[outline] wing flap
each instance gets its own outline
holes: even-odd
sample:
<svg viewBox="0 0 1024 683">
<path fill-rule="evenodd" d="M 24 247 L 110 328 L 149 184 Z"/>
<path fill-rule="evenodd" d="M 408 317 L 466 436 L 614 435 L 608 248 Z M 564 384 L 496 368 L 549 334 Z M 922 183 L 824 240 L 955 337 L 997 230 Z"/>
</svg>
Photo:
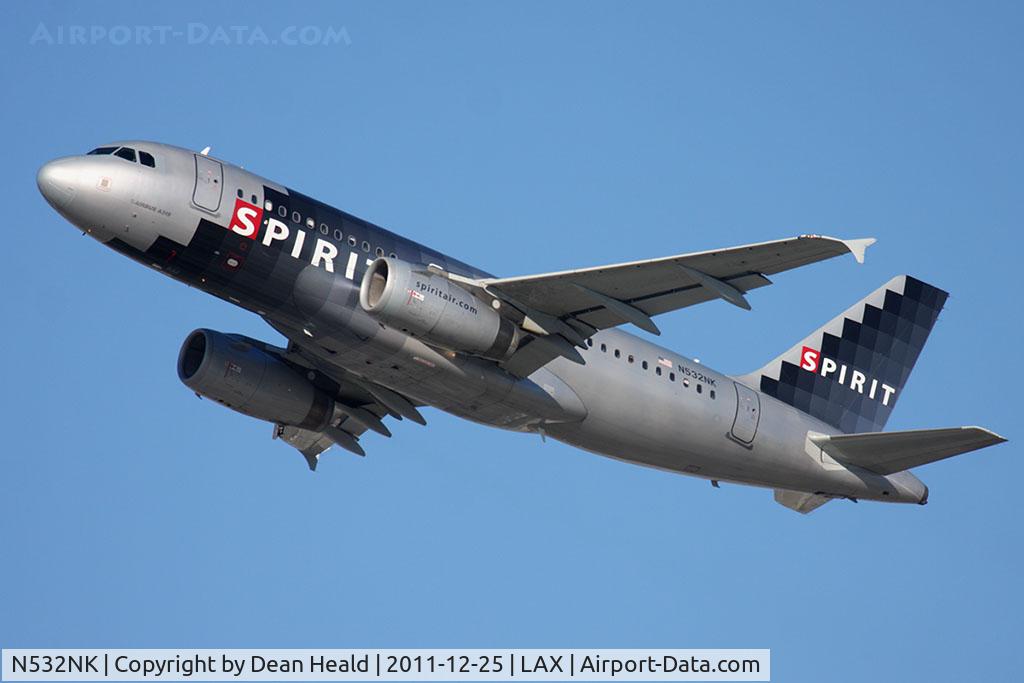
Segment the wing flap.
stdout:
<svg viewBox="0 0 1024 683">
<path fill-rule="evenodd" d="M 831 457 L 840 462 L 857 466 L 882 475 L 887 475 L 975 450 L 1004 442 L 1004 438 L 982 427 L 966 427 L 835 435 L 811 434 L 809 438 Z"/>
</svg>

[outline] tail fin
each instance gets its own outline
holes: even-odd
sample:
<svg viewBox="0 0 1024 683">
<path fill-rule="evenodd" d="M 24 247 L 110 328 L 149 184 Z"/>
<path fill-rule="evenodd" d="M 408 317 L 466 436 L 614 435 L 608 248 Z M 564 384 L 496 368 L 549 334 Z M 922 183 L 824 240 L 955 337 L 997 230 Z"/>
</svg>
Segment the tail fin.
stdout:
<svg viewBox="0 0 1024 683">
<path fill-rule="evenodd" d="M 949 293 L 907 275 L 896 277 L 816 331 L 761 369 L 740 380 L 847 433 L 874 432 L 883 429 Z"/>
</svg>

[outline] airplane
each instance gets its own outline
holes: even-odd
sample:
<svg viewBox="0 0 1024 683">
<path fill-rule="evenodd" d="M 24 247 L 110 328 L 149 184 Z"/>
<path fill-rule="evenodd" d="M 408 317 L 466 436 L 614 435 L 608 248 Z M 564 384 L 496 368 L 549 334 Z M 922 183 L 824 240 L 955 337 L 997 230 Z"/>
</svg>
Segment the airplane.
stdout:
<svg viewBox="0 0 1024 683">
<path fill-rule="evenodd" d="M 161 273 L 259 315 L 288 340 L 285 347 L 213 329 L 196 329 L 184 340 L 176 366 L 181 381 L 196 394 L 273 425 L 273 436 L 302 453 L 311 471 L 333 444 L 362 456 L 368 432 L 391 437 L 387 419 L 426 423 L 420 408 L 431 406 L 476 423 L 548 437 L 599 455 L 696 477 L 773 489 L 776 502 L 805 514 L 836 498 L 926 505 L 930 491 L 909 469 L 1006 440 L 980 426 L 882 432 L 947 298 L 947 292 L 908 275 L 896 276 L 756 371 L 732 377 L 619 328 L 628 324 L 657 336 L 656 315 L 718 299 L 749 310 L 748 292 L 772 284 L 768 276 L 849 253 L 860 263 L 874 239 L 842 239 L 813 235 L 632 262 L 514 277 L 497 277 L 209 154 L 149 141 L 130 139 L 48 162 L 37 173 L 38 189 L 57 214 L 107 247 Z"/>
</svg>

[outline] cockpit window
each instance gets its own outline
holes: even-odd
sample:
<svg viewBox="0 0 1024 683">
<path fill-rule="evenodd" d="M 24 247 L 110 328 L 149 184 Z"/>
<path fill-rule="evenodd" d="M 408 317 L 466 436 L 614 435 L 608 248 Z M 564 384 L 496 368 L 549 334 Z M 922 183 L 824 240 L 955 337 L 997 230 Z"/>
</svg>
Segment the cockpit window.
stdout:
<svg viewBox="0 0 1024 683">
<path fill-rule="evenodd" d="M 155 168 L 155 160 L 153 156 L 149 153 L 141 150 L 137 153 L 139 154 L 139 159 L 142 165 Z"/>
<path fill-rule="evenodd" d="M 122 147 L 116 151 L 114 155 L 134 163 L 136 160 L 136 154 L 134 149 L 126 147 Z"/>
<path fill-rule="evenodd" d="M 109 155 L 113 153 L 118 147 L 99 147 L 89 152 L 88 151 L 88 155 Z"/>
</svg>

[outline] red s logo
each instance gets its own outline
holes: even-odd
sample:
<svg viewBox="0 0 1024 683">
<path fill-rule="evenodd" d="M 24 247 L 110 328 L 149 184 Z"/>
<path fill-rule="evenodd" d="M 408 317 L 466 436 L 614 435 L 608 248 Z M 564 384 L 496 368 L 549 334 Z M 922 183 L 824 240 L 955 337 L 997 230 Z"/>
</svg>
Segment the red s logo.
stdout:
<svg viewBox="0 0 1024 683">
<path fill-rule="evenodd" d="M 229 230 L 241 236 L 254 240 L 257 238 L 258 231 L 262 220 L 263 209 L 255 205 L 249 203 L 239 198 L 240 199 L 236 199 Z"/>
<path fill-rule="evenodd" d="M 800 368 L 813 372 L 818 370 L 820 358 L 820 351 L 810 347 L 804 346 L 802 349 L 800 360 Z"/>
</svg>

